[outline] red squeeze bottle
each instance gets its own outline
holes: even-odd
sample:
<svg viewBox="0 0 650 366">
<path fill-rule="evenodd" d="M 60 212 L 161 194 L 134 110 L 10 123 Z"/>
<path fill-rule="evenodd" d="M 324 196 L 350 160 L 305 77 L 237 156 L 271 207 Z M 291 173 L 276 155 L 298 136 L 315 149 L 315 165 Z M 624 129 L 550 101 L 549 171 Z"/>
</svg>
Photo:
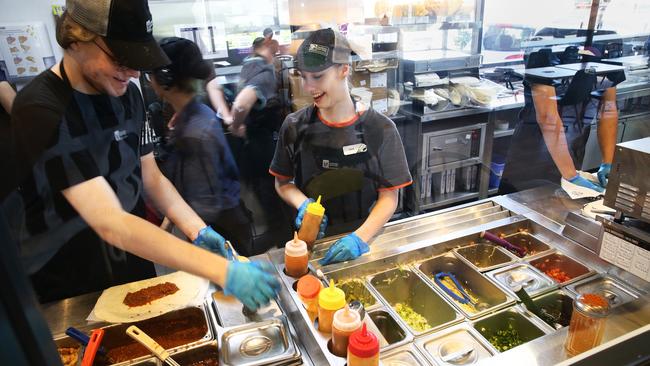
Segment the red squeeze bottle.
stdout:
<svg viewBox="0 0 650 366">
<path fill-rule="evenodd" d="M 367 330 L 365 322 L 360 329 L 352 333 L 349 338 L 347 361 L 347 366 L 379 366 L 379 343 L 377 337 L 371 332 Z"/>
</svg>

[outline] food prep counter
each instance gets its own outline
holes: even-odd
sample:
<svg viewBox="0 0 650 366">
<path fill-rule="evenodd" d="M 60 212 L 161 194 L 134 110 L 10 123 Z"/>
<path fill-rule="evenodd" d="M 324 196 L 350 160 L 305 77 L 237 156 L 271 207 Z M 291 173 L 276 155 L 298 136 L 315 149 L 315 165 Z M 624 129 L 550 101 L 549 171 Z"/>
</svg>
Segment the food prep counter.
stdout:
<svg viewBox="0 0 650 366">
<path fill-rule="evenodd" d="M 354 261 L 319 268 L 317 261 L 337 236 L 316 243 L 310 265 L 310 272 L 322 271 L 324 283 L 331 279 L 343 289 L 348 300 L 355 298 L 364 303 L 365 323 L 379 335 L 382 365 L 423 365 L 508 364 L 515 361 L 529 365 L 552 365 L 568 359 L 563 347 L 573 303 L 577 293 L 592 292 L 602 293 L 613 307 L 602 342 L 620 342 L 623 336 L 650 324 L 650 284 L 600 259 L 595 253 L 561 235 L 567 212 L 579 210 L 582 201 L 572 201 L 557 185 L 488 199 L 389 223 L 371 243 L 371 252 Z M 345 359 L 331 354 L 329 336 L 318 331 L 296 292 L 297 279 L 285 275 L 283 250 L 277 249 L 263 255 L 273 262 L 282 285 L 277 301 L 253 314 L 247 314 L 238 301 L 211 288 L 203 304 L 135 323 L 157 337 L 163 333 L 173 341 L 167 344 L 172 356 L 183 365 L 201 365 L 202 360 L 218 358 L 221 365 L 345 365 Z M 125 325 L 95 323 L 87 324 L 85 319 L 100 294 L 95 293 L 42 306 L 58 347 L 79 347 L 62 334 L 69 325 L 87 330 L 105 326 L 104 345 L 112 357 L 119 347 L 130 357 L 120 364 L 161 365 L 134 344 L 122 331 Z M 537 305 L 553 316 L 553 321 L 539 318 L 520 303 L 512 287 L 522 283 Z M 481 237 L 483 231 L 494 233 L 526 249 L 525 255 L 491 245 Z M 440 273 L 452 274 L 472 301 L 466 303 L 459 302 L 458 293 Z"/>
<path fill-rule="evenodd" d="M 401 365 L 392 359 L 411 365 L 521 364 L 534 365 L 553 365 L 569 359 L 563 347 L 575 297 L 580 293 L 591 292 L 602 294 L 610 303 L 612 312 L 607 322 L 603 343 L 620 341 L 620 337 L 650 324 L 650 284 L 600 259 L 597 254 L 561 235 L 568 212 L 577 212 L 585 202 L 572 200 L 557 186 L 547 186 L 540 189 L 492 198 L 390 223 L 372 242 L 369 253 L 354 261 L 319 267 L 317 261 L 336 237 L 316 242 L 309 272 L 322 271 L 324 287 L 331 279 L 342 288 L 348 300 L 361 298 L 367 315 L 364 321 L 379 335 L 381 359 L 384 365 Z M 319 332 L 315 321 L 310 318 L 296 291 L 297 279 L 284 274 L 284 253 L 279 249 L 268 253 L 284 284 L 278 302 L 295 327 L 314 364 L 345 365 L 346 360 L 331 353 L 329 335 Z M 516 296 L 513 287 L 522 283 L 534 302 L 552 317 L 542 319 L 527 309 Z M 483 231 L 491 232 L 527 249 L 525 255 L 494 246 L 480 237 Z M 439 273 L 452 273 L 472 301 L 462 304 L 456 291 L 448 289 L 449 282 L 439 277 Z M 539 212 L 531 202 L 545 203 Z"/>
</svg>

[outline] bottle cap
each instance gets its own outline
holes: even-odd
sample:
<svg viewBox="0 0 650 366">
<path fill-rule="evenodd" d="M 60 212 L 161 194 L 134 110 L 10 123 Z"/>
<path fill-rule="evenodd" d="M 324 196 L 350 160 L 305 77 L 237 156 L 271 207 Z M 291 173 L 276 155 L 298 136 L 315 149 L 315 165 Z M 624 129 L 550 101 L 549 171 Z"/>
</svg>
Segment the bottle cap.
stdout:
<svg viewBox="0 0 650 366">
<path fill-rule="evenodd" d="M 379 353 L 379 343 L 376 336 L 371 332 L 367 330 L 365 322 L 360 329 L 352 333 L 349 338 L 348 352 L 360 358 L 369 358 L 374 356 Z"/>
<path fill-rule="evenodd" d="M 299 280 L 297 286 L 297 290 L 300 296 L 308 299 L 315 298 L 319 293 L 321 289 L 321 282 L 317 278 L 312 275 L 308 275 L 302 276 Z"/>
<path fill-rule="evenodd" d="M 361 325 L 361 320 L 360 316 L 358 312 L 350 309 L 347 303 L 344 308 L 336 311 L 333 318 L 333 327 L 341 331 L 347 332 L 351 332 L 358 329 Z"/>
<path fill-rule="evenodd" d="M 307 206 L 307 213 L 318 216 L 323 216 L 325 212 L 325 208 L 321 204 L 321 196 L 319 195 L 316 202 L 309 203 Z"/>
<path fill-rule="evenodd" d="M 590 316 L 599 317 L 606 317 L 610 312 L 610 308 L 608 300 L 604 297 L 597 294 L 588 293 L 586 294 L 582 294 L 577 297 L 574 304 L 577 309 L 582 312 Z"/>
<path fill-rule="evenodd" d="M 285 254 L 292 257 L 299 257 L 303 256 L 308 255 L 307 243 L 299 239 L 296 232 L 294 232 L 294 239 L 289 241 L 285 245 Z"/>
<path fill-rule="evenodd" d="M 319 294 L 319 307 L 323 308 L 323 309 L 332 311 L 340 309 L 345 306 L 345 293 L 334 285 L 334 281 L 330 279 L 330 283 L 329 287 L 322 289 Z"/>
</svg>

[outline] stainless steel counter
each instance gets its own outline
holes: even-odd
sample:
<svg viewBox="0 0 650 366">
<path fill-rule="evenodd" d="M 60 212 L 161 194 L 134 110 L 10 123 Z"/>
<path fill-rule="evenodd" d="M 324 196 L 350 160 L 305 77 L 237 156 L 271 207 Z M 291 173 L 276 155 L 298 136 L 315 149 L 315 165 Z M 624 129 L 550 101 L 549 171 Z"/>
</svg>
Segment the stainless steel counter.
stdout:
<svg viewBox="0 0 650 366">
<path fill-rule="evenodd" d="M 480 365 L 520 364 L 546 366 L 567 360 L 563 346 L 568 328 L 554 331 L 519 305 L 513 306 L 512 296 L 506 291 L 506 300 L 489 311 L 469 317 L 428 279 L 424 263 L 436 258 L 461 258 L 456 249 L 479 239 L 478 234 L 484 230 L 511 232 L 525 230 L 551 246 L 553 250 L 564 254 L 584 265 L 594 272 L 607 275 L 637 290 L 638 299 L 615 308 L 607 323 L 604 342 L 615 340 L 650 323 L 650 284 L 602 260 L 593 252 L 561 235 L 568 212 L 578 212 L 584 202 L 571 200 L 554 185 L 505 196 L 500 196 L 390 223 L 385 226 L 379 236 L 373 240 L 371 252 L 352 262 L 331 265 L 321 268 L 327 278 L 339 280 L 349 278 L 364 278 L 375 298 L 382 299 L 379 304 L 369 308 L 369 313 L 392 318 L 405 334 L 401 341 L 382 346 L 382 357 L 391 357 L 400 352 L 407 352 L 424 365 L 434 363 L 423 348 L 431 339 L 458 329 L 464 329 L 480 339 L 473 327 L 487 319 L 507 311 L 520 313 L 542 331 L 542 336 L 501 354 L 483 339 L 484 347 L 494 356 L 481 360 Z M 431 298 L 455 309 L 456 315 L 427 332 L 414 332 L 410 329 L 370 283 L 376 274 L 396 266 L 413 273 L 428 290 Z M 290 332 L 303 356 L 303 363 L 318 365 L 343 365 L 340 359 L 328 353 L 326 346 L 327 340 L 321 335 L 313 334 L 313 325 L 305 321 L 306 313 L 292 287 L 294 280 L 282 275 L 284 252 L 279 249 L 268 253 L 267 257 L 272 260 L 283 283 L 278 300 L 281 312 L 290 320 Z M 85 320 L 100 293 L 94 293 L 41 306 L 53 334 L 60 336 L 69 325 L 89 330 L 101 324 L 87 324 Z M 315 244 L 314 261 L 322 254 L 335 238 L 328 238 Z M 526 264 L 546 254 L 544 252 L 530 258 L 516 258 L 514 263 Z M 570 287 L 562 284 L 563 291 L 570 294 Z M 494 279 L 486 276 L 489 282 L 501 287 Z M 240 306 L 236 303 L 232 308 L 240 313 Z M 472 269 L 474 276 L 478 276 L 478 269 Z"/>
</svg>

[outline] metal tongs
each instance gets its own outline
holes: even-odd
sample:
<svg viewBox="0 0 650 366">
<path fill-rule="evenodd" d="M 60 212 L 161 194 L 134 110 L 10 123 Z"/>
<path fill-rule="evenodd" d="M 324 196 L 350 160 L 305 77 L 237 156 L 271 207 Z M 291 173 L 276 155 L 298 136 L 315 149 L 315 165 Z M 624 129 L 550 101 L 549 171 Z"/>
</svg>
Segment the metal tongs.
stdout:
<svg viewBox="0 0 650 366">
<path fill-rule="evenodd" d="M 455 300 L 462 304 L 468 304 L 476 305 L 475 303 L 467 293 L 452 273 L 446 272 L 440 272 L 435 275 L 434 282 L 446 293 Z M 454 284 L 457 290 L 462 296 L 462 297 L 458 295 L 443 282 L 443 279 L 446 277 L 450 278 Z"/>
<path fill-rule="evenodd" d="M 141 344 L 164 363 L 171 366 L 181 366 L 177 362 L 172 359 L 167 351 L 154 340 L 135 325 L 133 325 L 127 328 L 126 333 L 132 338 Z"/>
</svg>

